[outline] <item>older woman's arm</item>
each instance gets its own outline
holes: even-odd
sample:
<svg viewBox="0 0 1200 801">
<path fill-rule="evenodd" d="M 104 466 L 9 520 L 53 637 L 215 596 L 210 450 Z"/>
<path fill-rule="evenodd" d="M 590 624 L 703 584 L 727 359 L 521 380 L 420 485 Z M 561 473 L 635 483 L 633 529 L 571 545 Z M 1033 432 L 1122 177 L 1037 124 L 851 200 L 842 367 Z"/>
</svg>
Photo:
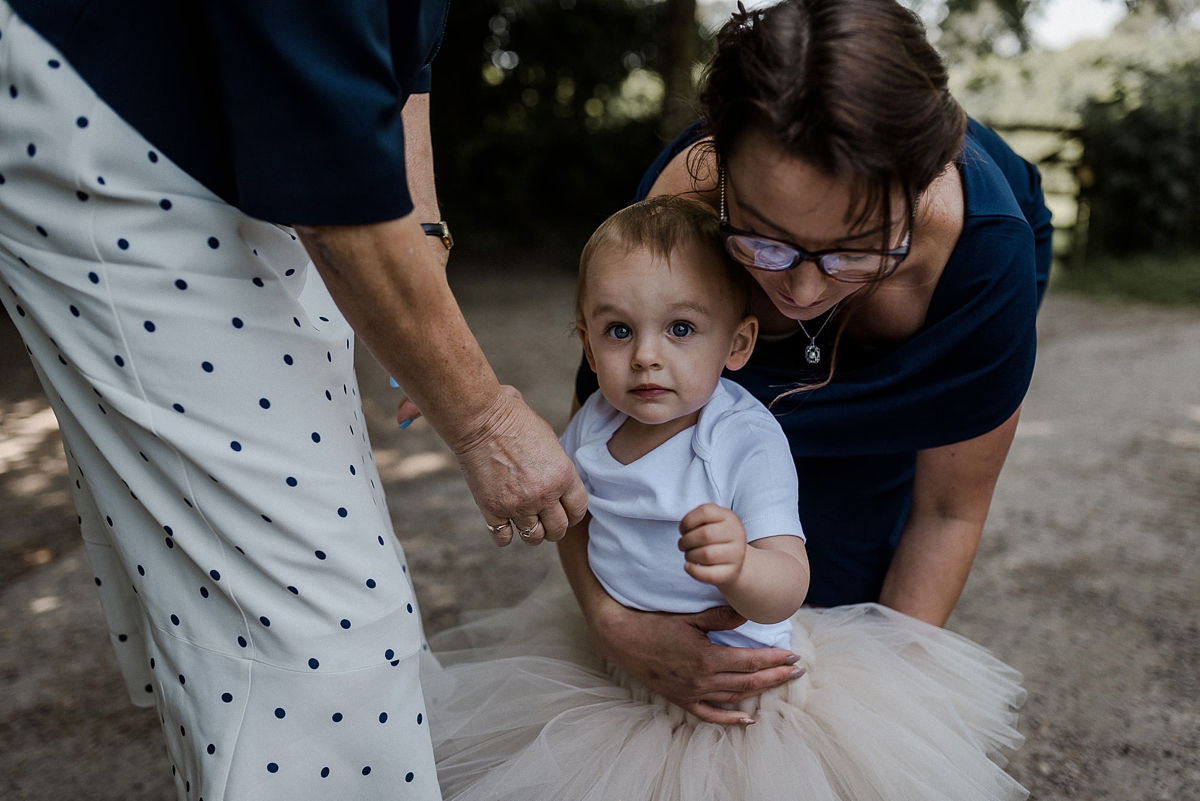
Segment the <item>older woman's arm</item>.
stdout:
<svg viewBox="0 0 1200 801">
<path fill-rule="evenodd" d="M 427 93 L 409 95 L 402 112 L 404 130 L 406 171 L 409 193 L 413 203 L 413 216 L 419 223 L 436 223 L 442 220 L 436 190 L 431 132 L 429 119 L 431 96 Z M 449 252 L 440 238 L 426 235 L 426 243 L 437 261 L 444 266 L 448 260 Z"/>
<path fill-rule="evenodd" d="M 402 218 L 374 224 L 296 227 L 332 297 L 358 335 L 454 452 L 475 500 L 490 526 L 511 518 L 526 529 L 540 519 L 546 539 L 557 540 L 570 524 L 580 520 L 586 508 L 586 495 L 581 482 L 550 427 L 521 401 L 503 391 L 466 323 L 446 281 L 445 272 L 413 214 Z M 513 534 L 510 528 L 493 537 L 498 544 L 507 544 Z M 527 542 L 541 541 L 542 527 Z"/>
<path fill-rule="evenodd" d="M 1020 412 L 1019 408 L 1006 422 L 990 432 L 970 440 L 919 452 L 917 457 L 912 509 L 883 585 L 879 603 L 935 625 L 944 625 L 957 602 L 969 574 L 982 533 L 997 481 L 1013 439 Z"/>
<path fill-rule="evenodd" d="M 491 525 L 512 517 L 526 529 L 537 519 L 544 525 L 526 543 L 535 544 L 543 538 L 557 539 L 571 522 L 579 520 L 586 507 L 586 495 L 578 478 L 549 427 L 521 401 L 519 394 L 501 388 L 466 324 L 446 282 L 447 251 L 441 240 L 424 234 L 418 223 L 440 220 L 433 170 L 428 94 L 410 95 L 403 109 L 406 167 L 413 212 L 404 218 L 368 225 L 300 226 L 298 232 L 339 307 L 372 353 L 406 391 L 411 417 L 419 408 L 456 455 L 476 502 Z M 492 537 L 500 546 L 512 540 L 511 527 Z"/>
</svg>

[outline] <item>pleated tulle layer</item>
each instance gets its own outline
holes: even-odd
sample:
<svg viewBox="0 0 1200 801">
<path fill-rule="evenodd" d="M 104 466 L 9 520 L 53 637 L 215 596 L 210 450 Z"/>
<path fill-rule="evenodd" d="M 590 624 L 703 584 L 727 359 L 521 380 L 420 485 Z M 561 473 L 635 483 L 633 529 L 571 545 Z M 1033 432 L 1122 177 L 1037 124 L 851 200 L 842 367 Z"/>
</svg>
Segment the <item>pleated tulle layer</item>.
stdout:
<svg viewBox="0 0 1200 801">
<path fill-rule="evenodd" d="M 792 644 L 807 672 L 802 678 L 738 705 L 758 721 L 750 727 L 712 725 L 698 720 L 596 657 L 589 645 L 583 618 L 561 572 L 557 571 L 523 604 L 445 632 L 430 642 L 441 663 L 428 658 L 422 675 L 442 790 L 447 801 L 786 801 L 821 801 L 1023 799 L 1029 794 L 1002 770 L 1006 755 L 1024 741 L 1013 727 L 1025 695 L 1018 673 L 969 640 L 874 604 L 798 612 Z"/>
</svg>

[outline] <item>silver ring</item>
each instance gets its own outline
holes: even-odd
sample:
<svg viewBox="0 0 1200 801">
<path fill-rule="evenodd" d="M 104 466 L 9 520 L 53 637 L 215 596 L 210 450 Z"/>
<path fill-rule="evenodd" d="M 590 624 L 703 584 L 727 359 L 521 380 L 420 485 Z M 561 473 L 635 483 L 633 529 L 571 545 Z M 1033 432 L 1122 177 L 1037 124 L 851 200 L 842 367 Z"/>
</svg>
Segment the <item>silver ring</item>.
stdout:
<svg viewBox="0 0 1200 801">
<path fill-rule="evenodd" d="M 503 532 L 510 527 L 511 521 L 502 524 L 498 526 L 492 526 L 489 524 L 484 523 L 492 534 L 499 534 Z"/>
<path fill-rule="evenodd" d="M 529 538 L 536 529 L 542 524 L 539 518 L 529 529 L 524 529 L 516 528 L 520 536 L 525 539 Z"/>
</svg>

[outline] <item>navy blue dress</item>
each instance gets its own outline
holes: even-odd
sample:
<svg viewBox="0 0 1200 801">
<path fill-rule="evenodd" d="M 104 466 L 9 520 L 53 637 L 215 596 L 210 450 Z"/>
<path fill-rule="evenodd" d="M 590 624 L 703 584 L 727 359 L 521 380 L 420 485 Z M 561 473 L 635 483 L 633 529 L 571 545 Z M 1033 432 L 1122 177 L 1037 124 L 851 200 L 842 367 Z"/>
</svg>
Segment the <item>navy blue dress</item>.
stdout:
<svg viewBox="0 0 1200 801">
<path fill-rule="evenodd" d="M 107 104 L 176 164 L 219 197 L 252 217 L 281 224 L 352 224 L 376 222 L 403 217 L 412 211 L 406 177 L 401 112 L 408 95 L 430 91 L 430 64 L 440 45 L 449 0 L 203 0 L 10 0 L 18 15 L 56 47 Z"/>
<path fill-rule="evenodd" d="M 932 296 L 924 326 L 909 340 L 887 351 L 869 350 L 843 339 L 833 382 L 822 388 L 783 399 L 772 407 L 789 440 L 798 472 L 800 517 L 807 533 L 812 575 L 808 603 L 832 606 L 877 600 L 887 570 L 911 508 L 916 452 L 977 437 L 999 426 L 1020 406 L 1029 385 L 1036 355 L 1035 318 L 1049 273 L 1051 224 L 1036 169 L 1016 155 L 994 132 L 971 120 L 959 164 L 965 202 L 963 231 Z M 760 341 L 746 368 L 725 374 L 768 404 L 795 385 L 824 379 L 824 369 L 813 373 L 802 356 L 808 340 L 798 334 L 782 341 Z M 663 152 L 647 173 L 637 195 L 643 198 L 668 162 L 702 134 L 693 127 Z M 581 402 L 598 387 L 585 361 L 577 374 L 576 391 Z M 832 331 L 826 330 L 822 345 L 829 353 Z"/>
</svg>

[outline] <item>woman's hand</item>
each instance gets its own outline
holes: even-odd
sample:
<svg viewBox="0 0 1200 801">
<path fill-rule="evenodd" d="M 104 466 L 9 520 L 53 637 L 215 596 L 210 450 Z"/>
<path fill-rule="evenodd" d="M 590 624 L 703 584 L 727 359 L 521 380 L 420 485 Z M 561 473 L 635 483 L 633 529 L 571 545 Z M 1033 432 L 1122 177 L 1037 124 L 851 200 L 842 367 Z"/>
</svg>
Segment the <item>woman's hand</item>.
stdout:
<svg viewBox="0 0 1200 801">
<path fill-rule="evenodd" d="M 553 542 L 561 539 L 569 526 L 579 523 L 587 511 L 587 494 L 574 466 L 563 450 L 550 426 L 524 403 L 518 391 L 506 386 L 494 406 L 464 438 L 448 443 L 456 456 L 469 488 L 489 527 L 495 545 L 506 546 L 516 535 L 525 543 L 536 546 L 545 538 Z"/>
<path fill-rule="evenodd" d="M 725 709 L 715 705 L 733 703 L 761 693 L 801 675 L 802 669 L 793 668 L 799 657 L 784 649 L 756 649 L 719 646 L 708 641 L 707 631 L 733 629 L 746 621 L 730 607 L 716 607 L 699 613 L 683 615 L 641 612 L 624 607 L 612 600 L 590 623 L 595 645 L 601 656 L 631 674 L 648 687 L 697 717 L 710 723 L 747 725 L 756 722 L 743 711 Z"/>
<path fill-rule="evenodd" d="M 550 485 L 543 487 L 528 471 L 519 469 L 522 464 L 529 465 L 527 454 L 513 453 L 513 444 L 525 444 L 518 433 L 516 440 L 496 441 L 490 444 L 500 449 L 501 455 L 476 452 L 466 461 L 460 456 L 460 464 L 476 502 L 487 519 L 495 544 L 502 547 L 512 542 L 514 532 L 510 520 L 523 530 L 533 528 L 528 537 L 518 536 L 525 544 L 538 545 L 545 539 L 553 542 L 561 539 L 568 526 L 578 523 L 586 511 L 586 494 L 573 467 L 567 459 L 567 472 L 561 463 L 545 469 L 544 463 L 535 459 L 532 463 L 544 464 L 539 476 L 550 479 Z M 397 420 L 402 426 L 421 416 L 421 412 L 411 400 L 403 398 L 398 405 Z M 511 385 L 501 385 L 502 393 L 526 409 L 521 392 Z M 533 437 L 544 432 L 545 424 L 535 415 L 535 420 L 516 424 L 531 427 Z M 512 502 L 512 488 L 528 491 L 530 495 L 523 504 Z M 559 484 L 565 482 L 559 495 L 551 497 L 559 487 L 555 482 L 556 477 Z"/>
<path fill-rule="evenodd" d="M 558 544 L 564 569 L 583 610 L 598 654 L 703 721 L 720 724 L 749 724 L 754 722 L 745 712 L 717 707 L 752 697 L 801 675 L 803 671 L 793 667 L 799 658 L 788 650 L 731 648 L 710 643 L 707 631 L 733 629 L 746 621 L 730 607 L 717 607 L 695 614 L 683 615 L 634 611 L 616 602 L 601 586 L 587 563 L 587 519 Z"/>
</svg>

